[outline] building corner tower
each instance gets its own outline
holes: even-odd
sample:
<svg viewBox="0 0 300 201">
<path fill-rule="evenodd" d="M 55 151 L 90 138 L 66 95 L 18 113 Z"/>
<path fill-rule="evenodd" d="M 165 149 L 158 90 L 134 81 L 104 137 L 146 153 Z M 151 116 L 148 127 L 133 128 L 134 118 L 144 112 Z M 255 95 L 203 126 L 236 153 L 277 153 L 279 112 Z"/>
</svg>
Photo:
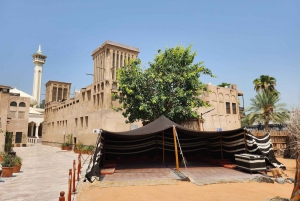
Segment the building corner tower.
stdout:
<svg viewBox="0 0 300 201">
<path fill-rule="evenodd" d="M 33 88 L 33 92 L 32 96 L 34 97 L 37 102 L 38 107 L 39 106 L 41 102 L 40 97 L 41 99 L 41 91 L 42 73 L 42 69 L 43 65 L 45 62 L 47 57 L 46 56 L 42 54 L 41 47 L 41 43 L 37 52 L 37 53 L 32 54 L 33 62 L 35 64 L 34 71 Z"/>
</svg>

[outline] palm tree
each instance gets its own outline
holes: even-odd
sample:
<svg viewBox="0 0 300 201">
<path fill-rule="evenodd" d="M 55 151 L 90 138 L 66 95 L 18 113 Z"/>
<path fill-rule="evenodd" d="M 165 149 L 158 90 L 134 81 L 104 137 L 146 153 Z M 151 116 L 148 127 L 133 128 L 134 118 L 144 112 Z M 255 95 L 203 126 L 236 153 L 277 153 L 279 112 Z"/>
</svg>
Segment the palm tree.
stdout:
<svg viewBox="0 0 300 201">
<path fill-rule="evenodd" d="M 245 117 L 244 121 L 249 123 L 252 124 L 255 122 L 263 122 L 265 126 L 265 130 L 269 130 L 269 122 L 271 121 L 274 123 L 284 123 L 289 119 L 289 115 L 288 110 L 284 108 L 287 105 L 283 103 L 278 103 L 280 100 L 278 94 L 272 92 L 268 90 L 260 92 L 255 96 L 255 98 L 250 99 L 251 103 L 250 102 L 250 107 L 246 109 L 246 112 L 251 112 Z"/>
<path fill-rule="evenodd" d="M 276 89 L 275 88 L 276 84 L 276 80 L 275 78 L 268 75 L 261 75 L 260 77 L 255 79 L 253 82 L 254 86 L 255 84 L 254 88 L 256 91 L 257 92 L 262 91 L 260 90 L 264 91 L 268 90 L 272 92 L 275 91 L 278 93 Z"/>
</svg>

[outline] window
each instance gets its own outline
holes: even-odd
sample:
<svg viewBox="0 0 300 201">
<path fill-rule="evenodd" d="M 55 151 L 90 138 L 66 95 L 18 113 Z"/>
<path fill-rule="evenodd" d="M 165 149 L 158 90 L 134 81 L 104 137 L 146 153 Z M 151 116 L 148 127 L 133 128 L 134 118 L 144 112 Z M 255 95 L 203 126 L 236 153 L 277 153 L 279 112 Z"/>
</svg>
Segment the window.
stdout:
<svg viewBox="0 0 300 201">
<path fill-rule="evenodd" d="M 123 65 L 122 61 L 123 63 L 123 55 L 121 53 L 120 58 L 120 64 L 121 68 Z"/>
<path fill-rule="evenodd" d="M 91 90 L 88 90 L 87 93 L 87 97 L 89 102 L 91 99 Z"/>
<path fill-rule="evenodd" d="M 52 92 L 52 101 L 56 101 L 57 87 L 53 87 Z"/>
<path fill-rule="evenodd" d="M 8 117 L 11 118 L 16 118 L 16 111 L 9 111 Z"/>
<path fill-rule="evenodd" d="M 233 114 L 237 114 L 236 109 L 236 103 L 232 103 L 232 108 Z"/>
<path fill-rule="evenodd" d="M 66 100 L 67 100 L 68 96 L 67 98 L 68 93 L 68 89 L 66 88 L 64 88 L 63 91 L 63 99 Z"/>
<path fill-rule="evenodd" d="M 82 126 L 83 128 L 83 117 L 80 117 L 81 128 Z"/>
<path fill-rule="evenodd" d="M 58 89 L 58 102 L 62 101 L 62 88 L 60 86 Z"/>
<path fill-rule="evenodd" d="M 24 102 L 20 102 L 22 103 L 19 103 L 19 107 L 26 107 L 26 104 Z"/>
<path fill-rule="evenodd" d="M 82 96 L 83 101 L 85 101 L 85 91 L 84 93 L 83 91 Z"/>
<path fill-rule="evenodd" d="M 116 71 L 118 69 L 119 65 L 119 53 L 117 53 L 116 67 Z"/>
<path fill-rule="evenodd" d="M 115 66 L 115 53 L 113 53 L 112 68 L 116 67 Z"/>
<path fill-rule="evenodd" d="M 88 127 L 88 116 L 85 116 L 85 126 Z"/>
<path fill-rule="evenodd" d="M 231 113 L 230 110 L 230 102 L 226 102 L 226 114 L 230 114 Z"/>
<path fill-rule="evenodd" d="M 24 119 L 25 115 L 25 112 L 23 111 L 19 111 L 18 114 L 18 118 L 20 119 Z"/>
<path fill-rule="evenodd" d="M 12 102 L 11 101 L 10 106 L 17 106 L 17 103 L 16 102 Z"/>
<path fill-rule="evenodd" d="M 16 143 L 21 143 L 22 141 L 22 132 L 16 132 L 15 144 Z"/>
<path fill-rule="evenodd" d="M 112 95 L 112 101 L 116 101 L 116 100 L 115 96 L 118 94 L 115 92 L 113 92 Z"/>
<path fill-rule="evenodd" d="M 75 118 L 75 127 L 77 127 L 78 119 L 79 118 Z"/>
</svg>

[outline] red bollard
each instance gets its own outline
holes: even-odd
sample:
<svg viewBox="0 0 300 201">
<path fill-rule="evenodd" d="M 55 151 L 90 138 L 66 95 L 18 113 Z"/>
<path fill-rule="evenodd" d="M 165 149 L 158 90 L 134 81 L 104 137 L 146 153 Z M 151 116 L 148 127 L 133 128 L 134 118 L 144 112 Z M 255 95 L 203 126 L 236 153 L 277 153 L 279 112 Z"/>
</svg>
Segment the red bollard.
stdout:
<svg viewBox="0 0 300 201">
<path fill-rule="evenodd" d="M 72 193 L 75 194 L 76 192 L 75 182 L 76 168 L 76 162 L 77 161 L 73 160 L 73 179 L 72 184 L 73 182 Z"/>
<path fill-rule="evenodd" d="M 77 181 L 81 180 L 80 179 L 81 165 L 81 154 L 79 154 L 78 157 L 78 164 L 77 177 Z"/>
<path fill-rule="evenodd" d="M 72 177 L 72 169 L 69 169 L 69 174 L 68 189 L 68 201 L 71 201 L 71 191 Z"/>
<path fill-rule="evenodd" d="M 65 195 L 64 197 L 65 193 L 66 192 L 62 191 L 60 193 L 59 201 L 65 201 Z"/>
</svg>

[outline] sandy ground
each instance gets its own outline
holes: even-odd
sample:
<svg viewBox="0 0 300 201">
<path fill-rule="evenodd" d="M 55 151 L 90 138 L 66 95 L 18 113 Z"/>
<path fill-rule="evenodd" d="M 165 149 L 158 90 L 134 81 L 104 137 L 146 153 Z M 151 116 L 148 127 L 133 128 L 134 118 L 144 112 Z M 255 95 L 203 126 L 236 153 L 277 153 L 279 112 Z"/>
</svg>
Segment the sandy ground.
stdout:
<svg viewBox="0 0 300 201">
<path fill-rule="evenodd" d="M 79 192 L 76 197 L 76 201 L 96 201 L 100 200 L 109 201 L 132 201 L 136 200 L 141 201 L 153 201 L 157 200 L 170 201 L 179 201 L 187 200 L 192 201 L 196 200 L 211 201 L 209 200 L 218 201 L 225 201 L 229 200 L 236 201 L 261 201 L 278 196 L 286 198 L 290 198 L 294 185 L 292 184 L 283 184 L 273 183 L 275 184 L 253 182 L 243 183 L 233 183 L 215 184 L 203 186 L 198 186 L 190 182 L 180 181 L 175 185 L 166 185 L 144 186 L 111 187 L 107 188 L 96 187 L 87 182 L 82 185 Z M 294 178 L 296 167 L 296 161 L 293 159 L 288 159 L 278 158 L 278 160 L 284 164 L 288 168 L 285 172 L 288 176 Z M 267 174 L 271 176 L 271 173 Z"/>
</svg>

